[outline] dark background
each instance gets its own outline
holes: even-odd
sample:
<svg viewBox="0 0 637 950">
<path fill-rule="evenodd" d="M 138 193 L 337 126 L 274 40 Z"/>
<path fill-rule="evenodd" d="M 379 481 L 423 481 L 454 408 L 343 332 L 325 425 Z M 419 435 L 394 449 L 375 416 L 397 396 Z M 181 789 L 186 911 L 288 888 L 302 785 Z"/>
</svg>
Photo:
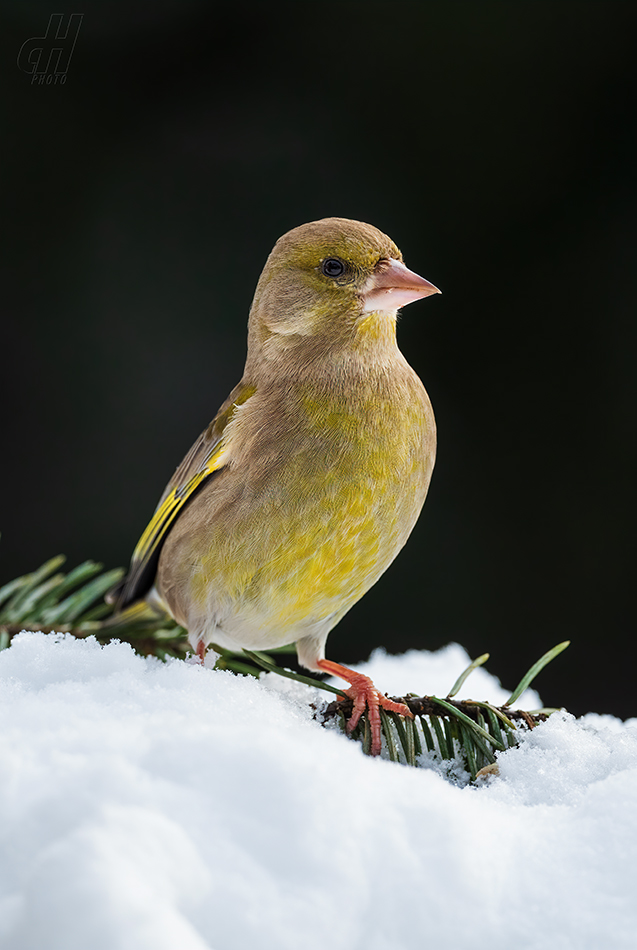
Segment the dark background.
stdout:
<svg viewBox="0 0 637 950">
<path fill-rule="evenodd" d="M 71 565 L 90 556 L 111 567 L 126 563 L 169 475 L 242 372 L 248 305 L 266 256 L 279 234 L 308 220 L 334 214 L 370 221 L 395 238 L 409 265 L 442 288 L 445 295 L 409 306 L 399 326 L 400 346 L 429 389 L 439 424 L 439 457 L 427 505 L 407 547 L 384 577 L 330 635 L 329 656 L 344 662 L 360 659 L 381 643 L 393 652 L 460 641 L 472 654 L 491 651 L 490 669 L 511 685 L 542 652 L 567 637 L 573 645 L 537 682 L 545 703 L 636 716 L 634 683 L 633 520 L 635 505 L 635 256 L 637 241 L 637 7 L 626 3 L 197 3 L 95 3 L 83 6 L 84 20 L 64 86 L 32 86 L 15 61 L 24 40 L 44 33 L 52 6 L 14 1 L 2 5 L 0 68 L 2 109 L 3 435 L 0 582 L 32 569 L 54 553 L 65 552 Z"/>
</svg>

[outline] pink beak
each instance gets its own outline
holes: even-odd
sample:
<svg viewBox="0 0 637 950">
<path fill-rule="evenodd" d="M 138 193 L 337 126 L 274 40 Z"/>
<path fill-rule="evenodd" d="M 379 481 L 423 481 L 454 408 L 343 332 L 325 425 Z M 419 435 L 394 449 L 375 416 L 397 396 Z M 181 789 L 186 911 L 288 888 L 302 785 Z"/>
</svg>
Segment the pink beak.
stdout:
<svg viewBox="0 0 637 950">
<path fill-rule="evenodd" d="M 362 295 L 364 311 L 393 311 L 414 301 L 441 291 L 431 283 L 410 270 L 401 262 L 395 259 L 380 261 L 374 272 L 365 285 Z"/>
</svg>

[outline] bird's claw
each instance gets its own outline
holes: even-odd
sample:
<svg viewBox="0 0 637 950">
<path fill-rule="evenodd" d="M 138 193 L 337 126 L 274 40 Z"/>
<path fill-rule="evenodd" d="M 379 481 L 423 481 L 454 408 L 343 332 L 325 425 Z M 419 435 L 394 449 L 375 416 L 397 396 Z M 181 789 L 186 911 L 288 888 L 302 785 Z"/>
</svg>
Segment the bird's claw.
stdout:
<svg viewBox="0 0 637 950">
<path fill-rule="evenodd" d="M 351 688 L 345 691 L 348 697 L 352 699 L 354 704 L 352 714 L 346 726 L 347 733 L 351 733 L 357 726 L 363 713 L 367 710 L 371 733 L 371 744 L 370 753 L 373 757 L 381 753 L 381 723 L 380 708 L 413 719 L 413 714 L 405 704 L 395 702 L 379 691 L 369 677 L 358 674 L 355 681 L 351 683 Z"/>
<path fill-rule="evenodd" d="M 393 701 L 377 689 L 370 677 L 328 660 L 317 661 L 317 666 L 323 670 L 344 679 L 350 683 L 350 688 L 345 691 L 346 696 L 353 701 L 353 711 L 346 727 L 347 732 L 351 733 L 357 726 L 363 713 L 367 710 L 368 720 L 370 725 L 371 737 L 370 755 L 377 756 L 381 751 L 381 723 L 380 708 L 413 719 L 413 714 L 405 704 Z"/>
</svg>

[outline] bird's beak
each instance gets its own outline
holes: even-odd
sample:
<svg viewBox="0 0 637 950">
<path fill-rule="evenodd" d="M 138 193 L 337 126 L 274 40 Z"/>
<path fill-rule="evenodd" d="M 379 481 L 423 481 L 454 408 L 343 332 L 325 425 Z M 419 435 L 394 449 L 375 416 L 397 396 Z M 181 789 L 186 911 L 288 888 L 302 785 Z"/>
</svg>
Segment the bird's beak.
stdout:
<svg viewBox="0 0 637 950">
<path fill-rule="evenodd" d="M 400 261 L 393 259 L 380 261 L 363 288 L 362 297 L 364 311 L 393 311 L 414 301 L 441 291 L 431 283 L 410 270 Z"/>
</svg>

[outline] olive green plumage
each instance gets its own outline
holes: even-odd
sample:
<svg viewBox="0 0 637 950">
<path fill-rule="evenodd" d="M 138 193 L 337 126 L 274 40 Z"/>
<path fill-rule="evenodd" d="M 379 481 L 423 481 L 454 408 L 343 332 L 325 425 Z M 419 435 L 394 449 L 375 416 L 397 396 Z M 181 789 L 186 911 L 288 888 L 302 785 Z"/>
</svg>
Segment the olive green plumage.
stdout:
<svg viewBox="0 0 637 950">
<path fill-rule="evenodd" d="M 404 268 L 399 250 L 389 238 L 368 224 L 330 217 L 295 229 L 277 241 L 259 280 L 249 318 L 248 353 L 243 378 L 172 477 L 151 524 L 137 547 L 120 603 L 123 607 L 142 594 L 160 604 L 187 629 L 194 649 L 213 641 L 223 646 L 263 649 L 295 641 L 302 665 L 317 670 L 329 630 L 376 581 L 405 544 L 424 502 L 434 462 L 436 440 L 434 416 L 425 389 L 397 347 L 394 277 L 404 286 L 422 280 Z M 436 291 L 411 289 L 408 301 Z"/>
</svg>

